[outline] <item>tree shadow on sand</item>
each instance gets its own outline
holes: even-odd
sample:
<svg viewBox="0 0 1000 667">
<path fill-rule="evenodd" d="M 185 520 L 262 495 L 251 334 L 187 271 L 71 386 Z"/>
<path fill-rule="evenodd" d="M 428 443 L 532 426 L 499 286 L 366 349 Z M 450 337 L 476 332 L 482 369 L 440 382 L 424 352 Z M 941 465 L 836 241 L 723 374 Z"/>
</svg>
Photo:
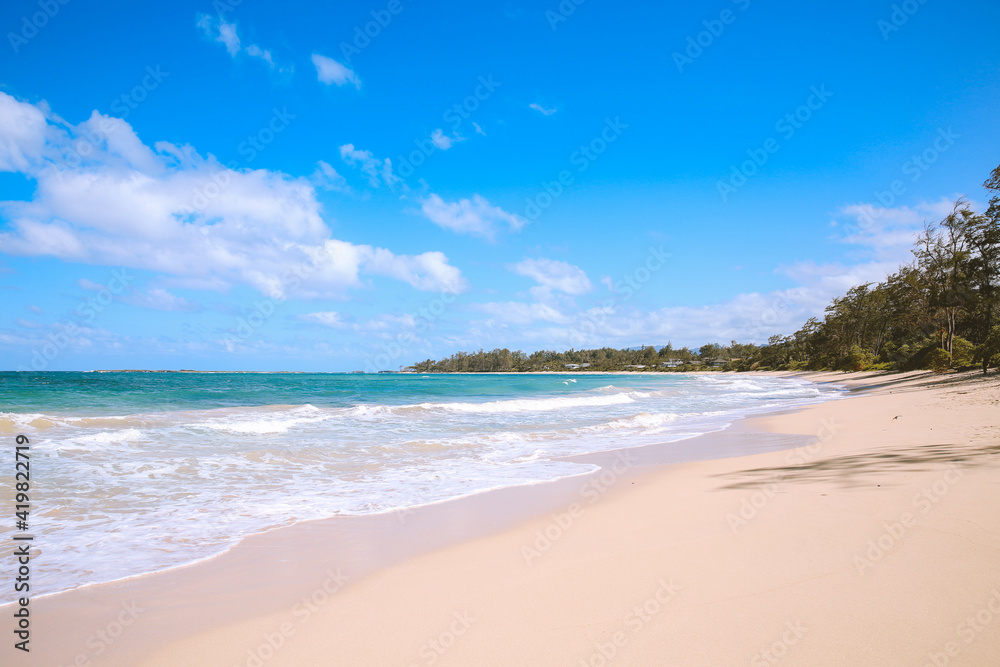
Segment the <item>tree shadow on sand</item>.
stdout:
<svg viewBox="0 0 1000 667">
<path fill-rule="evenodd" d="M 943 464 L 951 463 L 967 467 L 1000 460 L 1000 445 L 996 444 L 980 447 L 952 444 L 937 444 L 882 453 L 848 455 L 823 459 L 785 466 L 750 469 L 722 475 L 718 477 L 738 480 L 720 488 L 724 489 L 754 489 L 777 483 L 831 481 L 846 487 L 854 487 L 872 483 L 874 477 L 896 472 L 918 473 L 937 469 Z"/>
<path fill-rule="evenodd" d="M 865 393 L 873 390 L 891 388 L 899 392 L 917 391 L 922 389 L 935 387 L 944 388 L 967 386 L 971 389 L 977 389 L 980 385 L 985 386 L 995 385 L 1000 378 L 1000 373 L 992 370 L 987 376 L 978 371 L 970 372 L 914 375 L 910 373 L 887 372 L 859 373 L 853 375 L 852 379 L 864 380 L 866 384 L 848 390 L 852 393 Z M 828 381 L 836 384 L 836 379 Z"/>
</svg>

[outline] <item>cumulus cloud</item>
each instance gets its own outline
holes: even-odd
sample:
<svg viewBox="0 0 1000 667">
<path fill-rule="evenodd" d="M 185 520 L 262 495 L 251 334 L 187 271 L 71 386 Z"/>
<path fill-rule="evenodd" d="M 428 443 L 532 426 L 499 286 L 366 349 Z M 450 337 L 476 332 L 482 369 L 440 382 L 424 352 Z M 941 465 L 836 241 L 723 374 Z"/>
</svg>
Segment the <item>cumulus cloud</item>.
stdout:
<svg viewBox="0 0 1000 667">
<path fill-rule="evenodd" d="M 402 180 L 394 174 L 391 159 L 378 160 L 370 151 L 356 149 L 353 144 L 347 144 L 340 147 L 341 158 L 350 166 L 358 167 L 369 178 L 369 182 L 372 187 L 379 187 L 382 183 L 390 187 Z"/>
<path fill-rule="evenodd" d="M 333 59 L 316 53 L 312 54 L 312 61 L 317 70 L 318 80 L 324 84 L 341 86 L 350 83 L 360 90 L 361 86 L 361 81 L 353 70 Z"/>
<path fill-rule="evenodd" d="M 528 221 L 491 204 L 487 200 L 478 194 L 469 199 L 461 199 L 456 202 L 446 202 L 438 195 L 433 193 L 421 200 L 421 210 L 424 216 L 442 228 L 458 233 L 474 235 L 493 240 L 499 227 L 505 226 L 513 231 L 519 231 Z"/>
<path fill-rule="evenodd" d="M 196 26 L 201 29 L 204 35 L 224 45 L 228 53 L 234 58 L 243 53 L 248 56 L 262 60 L 272 69 L 276 68 L 271 52 L 255 44 L 244 47 L 238 33 L 236 24 L 227 22 L 221 18 L 217 18 L 207 14 L 202 14 L 197 19 Z"/>
<path fill-rule="evenodd" d="M 19 172 L 28 172 L 46 152 L 47 137 L 51 133 L 44 113 L 32 105 L 22 104 L 9 95 L 0 94 L 0 171 Z"/>
<path fill-rule="evenodd" d="M 856 263 L 802 261 L 777 268 L 776 272 L 787 277 L 796 286 L 766 293 L 741 293 L 724 302 L 697 307 L 667 307 L 649 312 L 631 311 L 616 306 L 614 314 L 607 317 L 604 333 L 613 341 L 660 340 L 688 341 L 692 343 L 731 340 L 765 342 L 770 335 L 794 333 L 809 317 L 822 318 L 826 305 L 856 285 L 881 281 L 912 259 L 911 247 L 926 219 L 939 219 L 951 211 L 951 203 L 944 200 L 915 207 L 880 208 L 865 204 L 845 206 L 841 213 L 853 218 L 840 240 L 855 247 L 865 259 Z"/>
<path fill-rule="evenodd" d="M 834 220 L 831 224 L 837 231 L 837 236 L 841 242 L 861 247 L 871 256 L 890 262 L 904 263 L 911 259 L 910 249 L 926 223 L 930 221 L 939 221 L 952 212 L 953 200 L 943 198 L 935 202 L 923 202 L 912 207 L 902 206 L 894 208 L 884 208 L 867 203 L 853 204 L 843 207 L 839 213 L 850 218 L 846 222 Z"/>
<path fill-rule="evenodd" d="M 592 289 L 592 284 L 584 271 L 577 266 L 561 261 L 542 258 L 526 259 L 509 267 L 511 271 L 519 275 L 531 278 L 544 287 L 573 295 L 579 295 L 588 292 Z"/>
<path fill-rule="evenodd" d="M 32 200 L 0 202 L 0 214 L 8 223 L 0 234 L 0 251 L 12 255 L 51 256 L 74 262 L 140 268 L 164 274 L 189 287 L 226 288 L 236 283 L 248 284 L 266 294 L 316 296 L 342 294 L 346 288 L 362 286 L 362 274 L 392 277 L 421 290 L 458 292 L 466 289 L 461 274 L 441 252 L 399 256 L 384 248 L 353 244 L 331 238 L 311 181 L 264 169 L 234 169 L 198 154 L 193 147 L 160 142 L 152 148 L 142 143 L 127 122 L 94 112 L 88 120 L 74 127 L 38 108 L 0 92 L 0 118 L 24 118 L 24 124 L 0 124 L 0 170 L 18 171 L 38 183 Z"/>
<path fill-rule="evenodd" d="M 530 290 L 539 303 L 504 302 L 473 305 L 472 310 L 488 314 L 491 319 L 472 322 L 471 327 L 481 333 L 475 344 L 484 347 L 495 345 L 538 347 L 597 347 L 607 345 L 618 347 L 672 342 L 677 346 L 736 341 L 764 343 L 772 335 L 787 335 L 797 330 L 810 317 L 822 318 L 826 305 L 855 285 L 881 281 L 912 259 L 911 246 L 926 220 L 939 220 L 952 211 L 953 202 L 945 199 L 912 207 L 881 208 L 866 204 L 847 205 L 839 212 L 844 219 L 835 225 L 842 233 L 834 239 L 850 246 L 858 261 L 820 263 L 805 261 L 776 268 L 775 272 L 786 277 L 794 286 L 764 293 L 752 292 L 737 294 L 730 299 L 701 306 L 671 306 L 650 309 L 632 301 L 633 296 L 616 293 L 613 279 L 606 276 L 600 280 L 609 291 L 602 292 L 600 305 L 582 309 L 571 308 L 572 301 L 545 301 L 546 291 L 562 291 L 568 294 L 580 293 L 589 282 L 571 265 L 550 260 L 526 260 L 508 268 L 516 273 L 535 279 L 540 285 Z"/>
<path fill-rule="evenodd" d="M 606 318 L 607 334 L 612 340 L 634 345 L 635 341 L 668 340 L 690 344 L 736 341 L 764 343 L 772 335 L 787 335 L 795 331 L 810 317 L 822 318 L 824 310 L 832 298 L 840 296 L 853 285 L 884 279 L 888 273 L 896 268 L 871 264 L 854 267 L 831 265 L 799 264 L 790 274 L 802 280 L 802 284 L 786 289 L 762 293 L 743 293 L 723 302 L 695 307 L 680 306 L 662 308 L 647 312 L 624 308 L 616 303 L 614 313 Z"/>
<path fill-rule="evenodd" d="M 471 323 L 483 333 L 475 344 L 480 346 L 503 345 L 547 348 L 624 347 L 645 344 L 699 345 L 708 342 L 727 342 L 732 339 L 762 342 L 775 333 L 786 334 L 796 330 L 813 312 L 804 304 L 814 305 L 798 290 L 787 290 L 768 294 L 743 294 L 725 302 L 698 307 L 669 307 L 652 310 L 629 306 L 624 300 L 607 299 L 600 305 L 582 309 L 557 308 L 551 304 L 515 302 L 473 304 L 472 310 L 488 314 L 490 319 Z"/>
</svg>

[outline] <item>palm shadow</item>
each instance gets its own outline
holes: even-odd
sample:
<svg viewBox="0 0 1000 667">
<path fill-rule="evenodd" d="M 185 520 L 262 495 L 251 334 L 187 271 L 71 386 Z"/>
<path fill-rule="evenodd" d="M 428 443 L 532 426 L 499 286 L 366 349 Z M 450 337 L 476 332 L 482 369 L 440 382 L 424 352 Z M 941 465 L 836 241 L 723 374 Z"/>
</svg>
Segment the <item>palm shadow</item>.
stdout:
<svg viewBox="0 0 1000 667">
<path fill-rule="evenodd" d="M 881 453 L 838 456 L 784 466 L 749 469 L 717 476 L 725 479 L 738 480 L 725 485 L 721 489 L 754 489 L 777 483 L 815 482 L 819 481 L 834 482 L 847 487 L 859 486 L 871 482 L 872 477 L 902 471 L 913 473 L 938 469 L 943 464 L 951 463 L 965 467 L 980 465 L 1000 458 L 1000 445 L 995 444 L 976 448 L 955 444 L 937 444 Z"/>
<path fill-rule="evenodd" d="M 864 393 L 877 389 L 896 388 L 902 391 L 915 391 L 926 388 L 935 387 L 945 388 L 967 384 L 973 386 L 981 384 L 994 384 L 1000 377 L 1000 373 L 994 371 L 985 375 L 978 371 L 966 371 L 941 374 L 929 374 L 915 377 L 910 373 L 895 371 L 883 371 L 867 373 L 854 373 L 851 379 L 864 380 L 866 384 L 849 389 L 848 393 Z M 831 384 L 836 384 L 836 380 L 829 380 Z"/>
</svg>

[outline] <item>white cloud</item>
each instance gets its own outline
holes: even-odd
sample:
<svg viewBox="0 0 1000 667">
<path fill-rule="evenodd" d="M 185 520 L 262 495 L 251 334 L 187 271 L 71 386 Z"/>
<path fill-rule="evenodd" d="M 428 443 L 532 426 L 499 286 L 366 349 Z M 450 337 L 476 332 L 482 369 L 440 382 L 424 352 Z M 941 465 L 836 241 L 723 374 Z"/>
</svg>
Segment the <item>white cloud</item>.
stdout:
<svg viewBox="0 0 1000 667">
<path fill-rule="evenodd" d="M 480 135 L 486 136 L 485 132 L 482 128 L 477 122 L 473 121 L 472 123 L 477 133 L 482 134 Z"/>
<path fill-rule="evenodd" d="M 107 288 L 106 286 L 95 282 L 85 278 L 77 280 L 77 285 L 81 288 L 90 291 L 101 291 Z"/>
<path fill-rule="evenodd" d="M 912 259 L 910 250 L 926 223 L 939 221 L 952 212 L 954 200 L 944 198 L 932 203 L 924 202 L 912 207 L 885 208 L 866 203 L 848 205 L 841 209 L 841 213 L 854 219 L 845 224 L 835 220 L 832 224 L 842 242 L 857 246 L 873 257 L 890 262 L 905 263 Z"/>
<path fill-rule="evenodd" d="M 542 258 L 536 259 L 526 259 L 509 267 L 516 274 L 531 278 L 544 287 L 564 292 L 571 295 L 579 295 L 588 292 L 592 289 L 592 284 L 584 271 L 577 266 L 561 261 Z"/>
<path fill-rule="evenodd" d="M 317 163 L 317 168 L 310 180 L 317 187 L 327 190 L 341 191 L 346 189 L 346 183 L 344 177 L 337 172 L 331 165 L 322 160 Z"/>
<path fill-rule="evenodd" d="M 589 344 L 635 345 L 654 340 L 659 344 L 671 340 L 678 344 L 699 344 L 732 340 L 763 343 L 772 335 L 788 335 L 795 332 L 811 317 L 823 318 L 825 308 L 833 298 L 841 296 L 854 285 L 883 280 L 900 266 L 898 262 L 884 261 L 871 261 L 853 265 L 800 262 L 788 267 L 777 270 L 798 284 L 793 287 L 766 293 L 741 293 L 726 301 L 697 307 L 682 306 L 661 308 L 649 312 L 624 308 L 621 304 L 616 304 L 614 314 L 597 320 L 604 324 L 597 327 L 579 326 L 572 330 L 583 332 Z M 571 344 L 582 345 L 582 340 L 569 337 Z"/>
<path fill-rule="evenodd" d="M 21 172 L 38 183 L 32 200 L 0 202 L 0 216 L 8 222 L 0 233 L 0 250 L 13 255 L 57 257 L 72 262 L 141 268 L 173 277 L 177 284 L 223 289 L 237 283 L 248 284 L 266 294 L 337 295 L 350 287 L 361 286 L 361 274 L 392 277 L 421 290 L 461 292 L 466 286 L 459 270 L 440 252 L 399 256 L 384 248 L 353 244 L 331 238 L 312 182 L 276 171 L 226 168 L 211 156 L 203 158 L 192 147 L 160 142 L 152 149 L 141 142 L 127 122 L 96 113 L 76 127 L 43 115 L 44 124 L 36 122 L 41 109 L 0 92 L 0 108 L 20 118 L 36 119 L 21 126 L 0 124 L 0 170 Z"/>
<path fill-rule="evenodd" d="M 567 308 L 572 302 L 564 299 L 556 311 L 554 301 L 532 304 L 515 302 L 479 304 L 472 309 L 490 314 L 491 320 L 471 323 L 483 332 L 476 345 L 484 347 L 501 343 L 510 346 L 512 335 L 520 339 L 519 345 L 535 343 L 539 347 L 597 347 L 607 345 L 618 347 L 645 344 L 699 345 L 708 342 L 738 341 L 763 343 L 771 336 L 793 334 L 810 316 L 822 319 L 826 305 L 855 285 L 882 281 L 912 259 L 910 249 L 925 220 L 939 220 L 952 211 L 953 201 L 944 199 L 911 207 L 887 209 L 861 204 L 844 207 L 842 213 L 858 219 L 840 240 L 854 247 L 861 260 L 855 263 L 820 263 L 805 261 L 778 268 L 776 272 L 788 278 L 795 286 L 766 293 L 740 293 L 728 300 L 702 306 L 672 306 L 649 310 L 629 303 L 626 297 L 615 294 L 612 280 L 601 278 L 610 291 L 600 307 L 581 310 Z M 559 270 L 546 260 L 527 260 L 510 268 L 518 273 L 534 278 L 540 284 L 529 291 L 540 302 L 558 285 L 579 291 L 584 284 L 572 281 L 575 267 L 567 264 Z M 546 321 L 556 326 L 526 326 Z"/>
<path fill-rule="evenodd" d="M 377 329 L 379 330 L 397 327 L 412 328 L 417 325 L 417 319 L 411 314 L 396 315 L 390 314 L 383 314 L 375 318 L 360 326 L 367 329 Z"/>
<path fill-rule="evenodd" d="M 456 143 L 464 140 L 463 138 L 457 135 L 451 136 L 445 135 L 442 129 L 439 128 L 434 130 L 431 135 L 431 140 L 435 147 L 441 150 L 447 150 L 453 146 Z"/>
<path fill-rule="evenodd" d="M 312 322 L 333 328 L 342 328 L 345 326 L 339 313 L 332 311 L 318 312 L 300 315 L 299 319 L 303 321 Z"/>
<path fill-rule="evenodd" d="M 68 327 L 66 322 L 58 322 L 50 324 L 38 324 L 18 319 L 14 324 L 30 330 L 27 332 L 13 331 L 14 336 L 0 331 L 0 345 L 36 350 L 47 344 L 51 345 L 53 335 L 58 335 L 64 344 L 60 346 L 60 353 L 71 352 L 84 352 L 93 350 L 97 346 L 118 351 L 122 348 L 120 342 L 123 337 L 105 330 L 91 328 L 78 324 Z M 32 363 L 30 355 L 22 358 L 25 363 Z M 19 370 L 29 370 L 28 366 L 19 364 Z"/>
<path fill-rule="evenodd" d="M 130 305 L 157 310 L 179 312 L 196 312 L 201 310 L 201 305 L 187 299 L 175 295 L 162 288 L 156 288 L 143 292 L 135 289 L 122 297 L 122 301 Z"/>
<path fill-rule="evenodd" d="M 787 334 L 796 330 L 813 313 L 800 301 L 804 296 L 793 289 L 769 294 L 742 294 L 726 302 L 702 307 L 669 307 L 651 311 L 627 306 L 614 300 L 603 305 L 575 311 L 559 310 L 548 304 L 512 302 L 477 304 L 472 309 L 491 315 L 491 319 L 472 324 L 482 326 L 483 335 L 476 345 L 485 347 L 502 343 L 508 346 L 531 345 L 547 349 L 558 347 L 594 348 L 604 346 L 623 347 L 645 344 L 662 345 L 671 340 L 676 346 L 703 344 L 707 342 L 727 342 L 731 339 L 762 342 L 775 333 Z M 511 343 L 511 336 L 516 336 L 519 342 Z"/>
<path fill-rule="evenodd" d="M 206 36 L 224 45 L 228 53 L 234 58 L 242 52 L 251 57 L 257 58 L 267 63 L 270 68 L 274 70 L 275 66 L 271 52 L 253 44 L 243 47 L 238 32 L 236 24 L 227 22 L 221 18 L 214 18 L 208 14 L 203 14 L 198 17 L 196 24 Z"/>
<path fill-rule="evenodd" d="M 441 227 L 455 232 L 479 236 L 492 240 L 495 236 L 498 226 L 505 224 L 513 231 L 519 231 L 528 221 L 491 204 L 486 199 L 477 194 L 471 199 L 462 199 L 457 202 L 446 202 L 439 195 L 433 194 L 421 200 L 421 211 L 430 220 Z"/>
<path fill-rule="evenodd" d="M 558 110 L 557 108 L 546 108 L 541 105 L 537 103 L 531 103 L 528 107 L 541 113 L 546 116 L 554 115 Z"/>
<path fill-rule="evenodd" d="M 352 326 L 354 331 L 366 333 L 374 333 L 381 336 L 385 336 L 387 331 L 397 331 L 401 329 L 411 329 L 417 325 L 417 318 L 410 314 L 397 315 L 385 313 L 363 322 L 355 323 Z"/>
<path fill-rule="evenodd" d="M 27 171 L 36 164 L 45 151 L 46 140 L 49 131 L 45 116 L 39 109 L 31 105 L 20 103 L 11 96 L 0 94 L 0 171 Z"/>
<path fill-rule="evenodd" d="M 319 81 L 328 85 L 334 84 L 341 86 L 351 82 L 359 91 L 361 87 L 361 82 L 354 71 L 334 59 L 318 54 L 313 53 L 312 60 L 317 70 L 317 75 Z"/>
<path fill-rule="evenodd" d="M 235 24 L 230 24 L 220 20 L 217 26 L 218 32 L 216 37 L 216 41 L 222 42 L 225 46 L 230 55 L 235 57 L 239 52 L 241 47 L 240 40 L 238 36 Z M 206 32 L 211 37 L 211 32 L 209 28 Z"/>
<path fill-rule="evenodd" d="M 414 256 L 396 256 L 387 250 L 379 248 L 373 250 L 366 263 L 371 271 L 403 281 L 420 290 L 436 290 L 459 293 L 467 288 L 459 270 L 449 264 L 446 256 L 440 252 L 427 252 Z"/>
<path fill-rule="evenodd" d="M 475 305 L 475 309 L 491 315 L 496 320 L 503 323 L 521 326 L 529 325 L 537 321 L 545 321 L 560 324 L 569 324 L 573 320 L 548 304 L 516 302 L 494 302 Z"/>
<path fill-rule="evenodd" d="M 270 51 L 262 49 L 258 46 L 252 44 L 245 49 L 245 52 L 250 56 L 259 58 L 265 61 L 272 68 L 276 67 Z"/>
<path fill-rule="evenodd" d="M 357 321 L 349 315 L 345 317 L 340 313 L 333 311 L 327 311 L 298 315 L 298 320 L 338 330 L 348 330 L 362 335 L 364 339 L 369 341 L 373 338 L 386 339 L 391 339 L 401 331 L 414 328 L 417 324 L 416 318 L 410 314 L 397 315 L 385 313 L 364 321 Z"/>
<path fill-rule="evenodd" d="M 359 167 L 369 178 L 369 182 L 372 187 L 378 187 L 383 183 L 389 187 L 402 180 L 394 174 L 391 161 L 388 157 L 380 161 L 369 151 L 355 149 L 354 144 L 347 144 L 340 147 L 341 158 L 349 165 Z"/>
</svg>

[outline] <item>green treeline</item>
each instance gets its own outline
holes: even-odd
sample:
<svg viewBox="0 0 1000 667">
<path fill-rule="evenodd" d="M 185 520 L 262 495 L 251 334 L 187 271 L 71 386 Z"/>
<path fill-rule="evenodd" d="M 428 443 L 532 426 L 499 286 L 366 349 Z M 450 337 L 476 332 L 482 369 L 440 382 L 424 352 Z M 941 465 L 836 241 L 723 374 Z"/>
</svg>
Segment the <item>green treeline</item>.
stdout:
<svg viewBox="0 0 1000 667">
<path fill-rule="evenodd" d="M 938 371 L 980 365 L 984 371 L 1000 363 L 1000 166 L 996 167 L 983 185 L 992 193 L 986 213 L 977 215 L 962 198 L 955 203 L 953 211 L 939 222 L 926 225 L 913 249 L 914 260 L 880 283 L 855 286 L 843 296 L 832 300 L 822 321 L 813 317 L 791 336 L 772 336 L 766 345 L 743 344 L 732 341 L 729 345 L 707 344 L 697 350 L 672 348 L 669 344 L 661 348 L 570 350 L 566 352 L 540 351 L 531 354 L 503 349 L 470 353 L 460 352 L 440 361 L 427 360 L 413 365 L 412 370 L 423 372 L 567 371 L 566 364 L 578 365 L 580 371 L 655 370 L 853 370 L 909 370 L 930 368 Z"/>
</svg>

